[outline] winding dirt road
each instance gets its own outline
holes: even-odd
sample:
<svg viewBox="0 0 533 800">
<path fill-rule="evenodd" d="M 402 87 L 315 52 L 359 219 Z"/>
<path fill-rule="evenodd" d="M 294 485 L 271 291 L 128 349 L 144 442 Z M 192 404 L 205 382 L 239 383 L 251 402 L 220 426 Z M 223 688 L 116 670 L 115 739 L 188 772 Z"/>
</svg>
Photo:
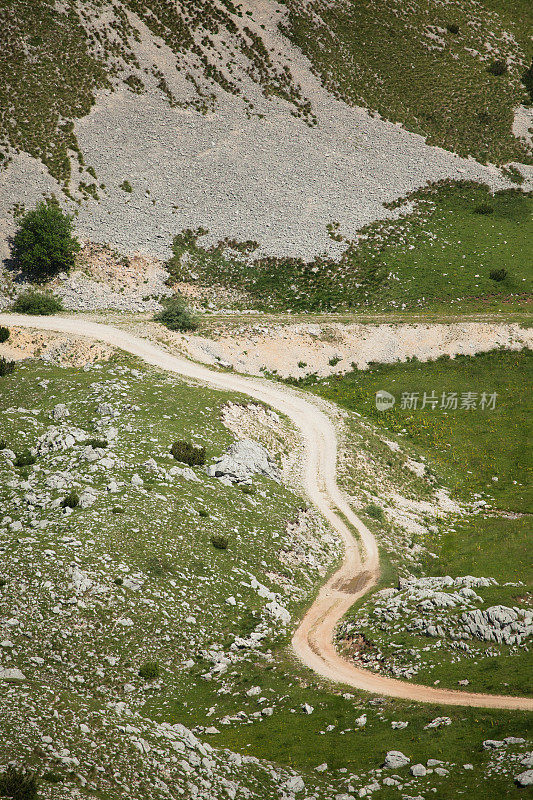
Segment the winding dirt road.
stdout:
<svg viewBox="0 0 533 800">
<path fill-rule="evenodd" d="M 345 548 L 345 556 L 341 566 L 324 585 L 293 636 L 292 644 L 296 653 L 305 664 L 323 677 L 362 690 L 408 700 L 428 702 L 441 705 L 459 705 L 502 709 L 533 710 L 533 699 L 528 698 L 467 693 L 413 684 L 385 677 L 357 668 L 338 654 L 333 643 L 335 626 L 353 603 L 375 583 L 379 570 L 378 548 L 374 536 L 350 508 L 336 484 L 337 437 L 331 419 L 310 400 L 292 390 L 264 379 L 250 378 L 236 374 L 218 372 L 184 358 L 173 355 L 151 342 L 114 327 L 81 319 L 54 317 L 30 317 L 14 314 L 0 314 L 0 324 L 48 330 L 92 338 L 133 354 L 149 364 L 222 390 L 240 392 L 270 405 L 291 419 L 301 433 L 304 449 L 302 481 L 308 498 L 330 523 L 342 538 Z M 353 534 L 353 530 L 357 531 L 359 544 Z"/>
</svg>

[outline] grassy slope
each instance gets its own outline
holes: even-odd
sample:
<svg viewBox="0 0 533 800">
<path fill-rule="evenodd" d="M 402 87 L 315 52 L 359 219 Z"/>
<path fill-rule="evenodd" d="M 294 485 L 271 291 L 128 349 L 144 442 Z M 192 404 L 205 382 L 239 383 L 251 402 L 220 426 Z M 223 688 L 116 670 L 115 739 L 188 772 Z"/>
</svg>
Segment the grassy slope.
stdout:
<svg viewBox="0 0 533 800">
<path fill-rule="evenodd" d="M 106 74 L 102 63 L 91 54 L 84 30 L 75 12 L 61 13 L 50 0 L 8 0 L 0 10 L 0 22 L 3 32 L 4 42 L 0 55 L 0 121 L 1 125 L 0 156 L 2 160 L 12 151 L 22 150 L 43 161 L 52 175 L 60 181 L 68 180 L 70 173 L 70 158 L 78 147 L 69 121 L 88 114 L 93 103 L 95 90 L 107 83 Z"/>
<path fill-rule="evenodd" d="M 223 683 L 204 680 L 205 664 L 198 656 L 207 643 L 250 630 L 250 615 L 263 604 L 227 569 L 231 565 L 249 569 L 268 585 L 265 569 L 287 569 L 276 563 L 277 548 L 270 536 L 293 512 L 298 500 L 287 491 L 261 480 L 257 486 L 267 494 L 258 508 L 236 489 L 180 481 L 168 487 L 138 467 L 149 455 L 170 466 L 163 453 L 172 439 L 183 434 L 207 445 L 209 456 L 223 449 L 231 438 L 217 421 L 217 411 L 227 395 L 190 387 L 141 367 L 137 375 L 120 369 L 139 366 L 130 359 L 119 359 L 95 373 L 27 363 L 1 382 L 3 407 L 37 408 L 38 414 L 4 415 L 2 435 L 17 447 L 30 445 L 47 423 L 50 406 L 65 401 L 71 410 L 70 423 L 93 430 L 95 405 L 103 397 L 122 411 L 119 441 L 114 450 L 128 465 L 112 472 L 127 482 L 120 495 L 101 494 L 92 509 L 78 510 L 65 519 L 48 509 L 38 515 L 53 520 L 51 529 L 4 535 L 2 570 L 18 578 L 2 590 L 8 603 L 23 603 L 15 592 L 19 582 L 34 586 L 35 568 L 42 570 L 62 598 L 65 567 L 72 561 L 72 547 L 61 539 L 66 532 L 82 541 L 76 561 L 107 588 L 99 608 L 76 611 L 80 623 L 65 638 L 36 619 L 26 625 L 35 629 L 31 648 L 21 648 L 16 661 L 31 677 L 33 698 L 54 691 L 54 705 L 68 720 L 73 709 L 91 726 L 100 713 L 100 691 L 107 703 L 127 680 L 136 686 L 133 703 L 148 717 L 191 725 L 215 724 L 222 733 L 209 738 L 212 743 L 302 769 L 310 787 L 318 780 L 314 767 L 325 761 L 331 766 L 328 775 L 336 782 L 343 781 L 342 768 L 358 774 L 379 766 L 387 749 L 402 749 L 415 761 L 435 757 L 456 763 L 447 779 L 434 775 L 413 784 L 413 794 L 424 786 L 437 788 L 433 796 L 442 800 L 482 787 L 488 799 L 521 796 L 509 776 L 489 776 L 485 767 L 490 755 L 480 747 L 483 739 L 526 734 L 528 715 L 449 709 L 453 725 L 440 731 L 425 731 L 423 727 L 443 709 L 386 700 L 382 708 L 370 707 L 364 694 L 342 697 L 342 687 L 326 688 L 281 649 L 271 664 L 253 656 L 228 671 Z M 249 697 L 245 691 L 256 684 L 275 710 L 273 717 L 224 727 L 219 721 L 222 716 L 244 710 L 251 714 L 262 706 L 255 697 Z M 143 690 L 135 671 L 146 658 L 157 658 L 164 670 L 161 688 Z M 134 758 L 131 750 L 123 753 L 104 728 L 99 736 L 101 763 Z M 114 576 L 123 575 L 119 563 L 141 573 L 145 582 L 140 595 L 112 584 Z M 40 459 L 40 466 L 56 472 L 67 465 L 82 483 L 85 474 L 75 469 L 76 458 L 59 454 Z M 231 530 L 228 553 L 215 553 L 207 542 L 210 528 Z M 75 752 L 84 747 L 85 739 L 61 725 L 60 736 Z M 114 622 L 119 614 L 134 617 L 135 628 L 107 630 L 107 620 Z M 127 486 L 133 471 L 141 473 L 149 495 L 141 495 Z M 230 592 L 243 594 L 237 613 L 221 602 Z M 193 653 L 197 665 L 189 672 L 177 669 L 178 663 Z M 59 668 L 50 655 L 68 648 L 68 662 Z M 38 612 L 49 618 L 51 602 L 46 596 L 38 599 Z M 355 731 L 354 718 L 365 711 L 370 719 L 364 729 Z M 70 690 L 66 677 L 80 674 L 87 683 Z M 27 658 L 38 654 L 46 660 L 37 673 Z M 40 707 L 50 733 L 57 724 L 48 717 L 46 700 Z M 391 720 L 409 720 L 406 731 L 391 730 Z M 316 708 L 312 716 L 303 718 L 300 706 L 305 701 Z M 113 668 L 103 662 L 103 654 L 120 656 Z M 109 515 L 110 506 L 121 502 L 125 514 Z M 191 625 L 184 620 L 189 613 L 197 614 L 202 625 Z M 397 797 L 397 789 L 383 789 L 380 797 Z M 209 508 L 210 518 L 198 518 L 197 508 Z M 474 763 L 474 772 L 464 772 L 461 763 Z M 96 487 L 110 478 L 96 473 Z M 57 554 L 52 561 L 42 553 L 52 548 Z M 95 676 L 95 667 L 104 664 L 104 676 Z M 125 408 L 125 402 L 140 406 L 140 411 Z M 41 384 L 44 378 L 53 381 L 45 388 Z M 330 723 L 335 730 L 321 734 Z M 154 496 L 167 496 L 167 504 Z M 35 542 L 24 541 L 29 532 Z M 292 570 L 296 582 L 300 570 Z"/>
<path fill-rule="evenodd" d="M 531 46 L 526 33 L 531 27 L 531 5 L 525 0 L 516 0 L 512 3 L 490 0 L 484 4 L 469 2 L 436 4 L 427 0 L 417 0 L 408 4 L 399 1 L 386 3 L 365 0 L 356 4 L 310 2 L 304 10 L 299 3 L 287 0 L 289 19 L 285 31 L 307 56 L 328 89 L 348 102 L 378 111 L 385 118 L 403 123 L 407 128 L 426 136 L 430 142 L 462 154 L 499 163 L 526 158 L 526 150 L 512 135 L 513 110 L 526 96 L 520 78 L 531 57 Z M 508 73 L 501 76 L 490 75 L 486 68 L 496 59 L 512 58 L 513 64 Z M 458 26 L 459 31 L 448 30 L 447 25 Z M 512 35 L 505 42 L 503 30 Z"/>
<path fill-rule="evenodd" d="M 34 445 L 38 436 L 52 423 L 48 413 L 55 404 L 65 402 L 70 410 L 69 425 L 87 430 L 87 438 L 99 438 L 97 405 L 103 401 L 120 410 L 120 417 L 107 421 L 118 428 L 118 438 L 109 448 L 116 466 L 93 470 L 82 456 L 83 445 L 39 456 L 35 465 L 13 470 L 0 458 L 0 493 L 3 512 L 10 515 L 1 525 L 0 622 L 7 639 L 6 621 L 16 607 L 24 620 L 24 630 L 8 630 L 15 646 L 13 660 L 2 654 L 2 666 L 18 666 L 30 680 L 30 703 L 39 706 L 39 727 L 67 740 L 78 754 L 87 747 L 75 725 L 66 724 L 59 733 L 49 711 L 48 693 L 56 693 L 55 709 L 68 720 L 72 711 L 98 729 L 107 701 L 121 701 L 125 682 L 134 684 L 133 707 L 154 693 L 169 707 L 191 681 L 181 665 L 192 656 L 204 673 L 212 664 L 201 657 L 212 643 L 228 648 L 236 635 L 248 636 L 265 617 L 265 601 L 249 585 L 250 573 L 267 586 L 273 585 L 266 572 L 283 576 L 295 586 L 293 611 L 299 611 L 302 600 L 318 580 L 317 567 L 296 568 L 281 561 L 279 548 L 287 543 L 285 528 L 302 506 L 302 500 L 272 480 L 257 479 L 255 495 L 225 485 L 198 470 L 198 483 L 177 477 L 168 482 L 141 465 L 150 457 L 168 469 L 177 463 L 167 454 L 170 443 L 180 436 L 206 446 L 209 460 L 234 440 L 219 420 L 220 407 L 232 396 L 195 387 L 138 366 L 132 359 L 115 359 L 98 370 L 83 370 L 26 362 L 0 382 L 3 411 L 0 436 L 16 453 Z M 46 502 L 42 508 L 22 499 L 30 488 L 17 485 L 26 476 L 34 493 L 60 500 L 72 489 L 80 493 L 89 478 L 98 494 L 95 505 L 66 514 Z M 19 737 L 20 714 L 14 705 L 4 722 L 0 764 L 13 757 L 27 760 L 25 732 Z M 84 594 L 85 606 L 69 606 L 68 569 L 73 560 L 98 584 L 96 594 Z M 130 754 L 103 734 L 98 744 L 106 749 L 101 759 L 124 773 Z M 137 670 L 146 661 L 157 661 L 161 667 L 163 691 L 142 683 Z M 46 478 L 59 472 L 67 475 L 66 487 L 46 490 Z M 227 551 L 216 550 L 210 543 L 211 535 L 223 532 L 230 539 Z M 143 583 L 138 592 L 120 582 L 133 575 Z M 133 473 L 142 475 L 144 492 L 130 485 Z M 120 483 L 118 492 L 105 489 L 111 477 Z M 21 531 L 9 528 L 10 520 L 23 523 Z M 235 608 L 224 602 L 229 595 L 237 597 Z M 262 644 L 266 650 L 276 634 L 270 633 Z M 32 519 L 48 523 L 43 529 L 32 524 Z M 43 762 L 37 754 L 32 762 L 39 768 Z M 123 626 L 117 620 L 127 618 L 134 623 Z M 30 659 L 43 658 L 39 668 Z M 42 584 L 50 580 L 51 592 Z M 91 763 L 85 752 L 82 763 Z M 109 655 L 118 660 L 110 666 Z"/>
<path fill-rule="evenodd" d="M 485 607 L 500 603 L 512 606 L 527 603 L 527 592 L 533 581 L 529 552 L 531 529 L 531 461 L 528 453 L 531 407 L 529 394 L 532 366 L 531 351 L 493 351 L 486 354 L 424 363 L 416 362 L 375 366 L 365 372 L 357 370 L 342 377 L 325 379 L 310 386 L 313 391 L 369 418 L 382 430 L 398 436 L 426 457 L 427 466 L 439 481 L 444 481 L 458 499 L 469 501 L 482 496 L 492 508 L 502 509 L 503 515 L 481 513 L 438 525 L 438 531 L 426 535 L 424 544 L 433 555 L 423 558 L 424 573 L 430 575 L 480 575 L 494 577 L 500 583 L 522 581 L 526 587 L 500 587 L 481 591 Z M 426 656 L 429 667 L 420 671 L 414 679 L 429 683 L 437 679 L 453 688 L 467 674 L 475 691 L 523 692 L 529 690 L 531 655 L 523 650 L 509 658 L 507 647 L 500 650 L 500 657 L 489 657 L 487 645 L 477 646 L 479 657 L 478 665 L 442 651 Z M 418 392 L 420 397 L 434 391 L 439 399 L 443 392 L 479 392 L 497 392 L 496 408 L 492 410 L 401 410 L 402 392 Z M 387 645 L 391 641 L 404 649 L 426 646 L 429 639 L 404 632 L 381 640 L 380 649 L 390 654 L 396 652 Z M 393 410 L 381 412 L 375 408 L 375 392 L 382 389 L 392 392 L 398 400 Z M 371 639 L 376 632 L 369 627 L 363 631 Z"/>
<path fill-rule="evenodd" d="M 205 250 L 192 231 L 175 238 L 171 271 L 178 280 L 196 280 L 190 274 L 199 276 L 198 283 L 206 285 L 222 284 L 247 291 L 254 307 L 266 310 L 318 311 L 323 310 L 369 309 L 377 311 L 412 309 L 461 313 L 478 309 L 489 310 L 520 307 L 531 287 L 533 240 L 533 198 L 518 191 L 504 191 L 492 196 L 487 188 L 473 183 L 443 183 L 412 194 L 414 209 L 399 219 L 373 223 L 360 231 L 357 242 L 350 243 L 339 262 L 323 257 L 307 263 L 299 259 L 245 259 L 235 250 L 229 251 L 224 244 Z M 505 268 L 508 274 L 502 282 L 489 279 L 490 271 Z M 492 213 L 479 213 L 475 210 L 486 206 L 492 209 Z M 189 254 L 186 264 L 180 264 L 183 253 Z"/>
<path fill-rule="evenodd" d="M 510 352 L 502 350 L 429 362 L 412 362 L 388 365 L 376 365 L 366 371 L 355 371 L 344 376 L 328 378 L 313 385 L 313 390 L 341 405 L 368 416 L 383 429 L 405 434 L 408 441 L 427 457 L 429 465 L 461 499 L 471 499 L 475 493 L 487 497 L 496 508 L 512 511 L 531 511 L 528 448 L 529 417 L 531 410 L 528 389 L 531 380 L 532 366 L 531 351 Z M 434 392 L 440 402 L 442 392 L 457 392 L 460 406 L 462 393 L 478 392 L 478 403 L 482 392 L 497 392 L 496 409 L 455 410 L 421 409 L 424 394 Z M 375 408 L 375 392 L 381 389 L 389 390 L 398 400 L 391 411 L 381 412 Z M 419 394 L 419 408 L 415 411 L 401 409 L 401 395 L 405 392 Z"/>
</svg>

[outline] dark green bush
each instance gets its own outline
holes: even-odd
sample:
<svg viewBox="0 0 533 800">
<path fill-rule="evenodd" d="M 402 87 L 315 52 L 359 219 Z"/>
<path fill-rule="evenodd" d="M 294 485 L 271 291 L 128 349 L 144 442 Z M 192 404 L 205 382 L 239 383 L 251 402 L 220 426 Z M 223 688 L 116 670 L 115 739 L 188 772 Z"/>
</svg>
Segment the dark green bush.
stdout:
<svg viewBox="0 0 533 800">
<path fill-rule="evenodd" d="M 207 518 L 209 517 L 209 513 L 206 509 L 202 508 L 201 507 L 198 511 L 199 516 L 203 518 Z"/>
<path fill-rule="evenodd" d="M 124 180 L 120 185 L 119 188 L 128 193 L 132 193 L 133 189 L 130 182 L 128 180 Z"/>
<path fill-rule="evenodd" d="M 533 59 L 531 65 L 526 70 L 521 77 L 521 80 L 529 94 L 532 102 L 533 102 Z"/>
<path fill-rule="evenodd" d="M 26 450 L 22 451 L 16 455 L 16 458 L 14 463 L 16 467 L 22 467 L 34 464 L 37 460 L 36 456 L 32 454 L 27 448 Z"/>
<path fill-rule="evenodd" d="M 0 343 L 3 343 L 8 340 L 10 336 L 10 332 L 8 328 L 4 326 L 0 326 Z"/>
<path fill-rule="evenodd" d="M 35 777 L 32 773 L 20 770 L 10 765 L 0 776 L 0 797 L 7 798 L 14 800 L 37 800 L 37 783 Z"/>
<path fill-rule="evenodd" d="M 367 505 L 365 509 L 366 514 L 371 517 L 382 522 L 385 518 L 385 516 L 382 508 L 376 504 L 372 503 Z"/>
<path fill-rule="evenodd" d="M 42 779 L 50 783 L 55 784 L 62 782 L 64 779 L 62 775 L 58 773 L 49 770 L 42 774 Z"/>
<path fill-rule="evenodd" d="M 8 360 L 3 357 L 0 357 L 0 376 L 8 375 L 13 373 L 15 368 L 15 362 Z"/>
<path fill-rule="evenodd" d="M 206 458 L 205 448 L 194 445 L 186 441 L 181 440 L 173 443 L 171 447 L 171 454 L 176 460 L 187 464 L 190 466 L 201 465 L 205 464 Z"/>
<path fill-rule="evenodd" d="M 44 282 L 60 272 L 68 271 L 75 264 L 75 256 L 81 247 L 72 232 L 72 217 L 64 213 L 56 203 L 37 203 L 36 208 L 23 216 L 13 242 L 13 258 L 21 272 L 39 282 Z"/>
<path fill-rule="evenodd" d="M 76 492 L 72 490 L 65 496 L 61 504 L 62 508 L 76 508 L 79 504 L 79 497 Z"/>
<path fill-rule="evenodd" d="M 254 486 L 250 484 L 242 484 L 240 488 L 243 493 L 247 495 L 251 495 L 255 494 L 256 490 Z"/>
<path fill-rule="evenodd" d="M 501 282 L 507 277 L 508 273 L 505 268 L 501 268 L 490 271 L 489 276 L 490 279 L 497 282 Z"/>
<path fill-rule="evenodd" d="M 164 309 L 153 318 L 161 322 L 169 329 L 175 331 L 192 331 L 197 329 L 198 324 L 188 309 L 183 298 L 176 294 L 171 298 L 164 301 Z"/>
<path fill-rule="evenodd" d="M 448 23 L 446 27 L 449 33 L 450 33 L 454 35 L 458 34 L 460 29 L 458 24 L 454 23 Z"/>
<path fill-rule="evenodd" d="M 19 313 L 34 315 L 51 315 L 63 309 L 62 302 L 50 294 L 30 290 L 19 295 L 12 306 L 12 310 Z"/>
<path fill-rule="evenodd" d="M 160 677 L 160 668 L 158 662 L 147 662 L 141 666 L 138 672 L 139 676 L 146 680 L 154 680 Z"/>
<path fill-rule="evenodd" d="M 496 60 L 488 67 L 488 71 L 491 75 L 496 76 L 500 76 L 504 74 L 508 71 L 508 67 L 506 61 Z"/>
<path fill-rule="evenodd" d="M 226 550 L 228 547 L 229 542 L 227 538 L 221 535 L 213 535 L 210 540 L 212 545 L 217 549 Z"/>
<path fill-rule="evenodd" d="M 103 449 L 108 447 L 108 441 L 104 439 L 100 439 L 95 438 L 88 440 L 87 440 L 86 444 L 89 445 L 95 449 Z"/>
<path fill-rule="evenodd" d="M 474 212 L 481 215 L 489 215 L 493 213 L 494 209 L 490 204 L 486 203 L 482 203 L 474 208 Z"/>
</svg>

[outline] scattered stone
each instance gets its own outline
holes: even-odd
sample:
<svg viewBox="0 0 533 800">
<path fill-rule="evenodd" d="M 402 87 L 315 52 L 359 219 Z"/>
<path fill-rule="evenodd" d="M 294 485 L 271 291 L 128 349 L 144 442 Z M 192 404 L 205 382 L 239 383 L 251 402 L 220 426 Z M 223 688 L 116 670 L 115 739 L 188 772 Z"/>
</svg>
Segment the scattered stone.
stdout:
<svg viewBox="0 0 533 800">
<path fill-rule="evenodd" d="M 451 725 L 452 721 L 450 717 L 437 717 L 431 722 L 424 726 L 424 729 L 440 728 L 446 726 Z"/>
<path fill-rule="evenodd" d="M 52 410 L 51 416 L 54 421 L 60 421 L 70 416 L 70 412 L 65 404 L 56 404 Z"/>
<path fill-rule="evenodd" d="M 0 667 L 0 679 L 8 682 L 12 682 L 25 681 L 26 677 L 22 672 L 22 671 L 16 668 L 4 668 Z"/>
<path fill-rule="evenodd" d="M 289 778 L 285 781 L 284 786 L 289 792 L 297 793 L 303 791 L 305 788 L 305 784 L 301 776 L 294 775 Z"/>
<path fill-rule="evenodd" d="M 524 771 L 515 777 L 515 782 L 520 786 L 524 787 L 533 785 L 533 769 Z"/>
<path fill-rule="evenodd" d="M 410 758 L 404 755 L 401 751 L 396 751 L 392 750 L 387 752 L 384 763 L 384 769 L 398 769 L 402 767 L 407 766 L 410 762 Z"/>
</svg>

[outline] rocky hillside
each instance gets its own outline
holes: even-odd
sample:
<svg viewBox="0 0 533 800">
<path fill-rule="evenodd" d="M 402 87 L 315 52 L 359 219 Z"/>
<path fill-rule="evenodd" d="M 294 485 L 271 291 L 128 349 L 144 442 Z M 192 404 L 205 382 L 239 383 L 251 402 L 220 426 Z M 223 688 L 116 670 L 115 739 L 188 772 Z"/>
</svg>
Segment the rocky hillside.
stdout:
<svg viewBox="0 0 533 800">
<path fill-rule="evenodd" d="M 18 360 L 14 372 L 0 378 L 3 414 L 0 435 L 1 516 L 0 523 L 0 669 L 2 737 L 0 744 L 0 794 L 10 763 L 37 774 L 39 800 L 132 798 L 210 800 L 227 798 L 349 800 L 379 792 L 381 796 L 455 797 L 482 784 L 486 798 L 518 797 L 533 775 L 526 714 L 425 706 L 324 685 L 294 660 L 286 646 L 299 616 L 339 555 L 339 545 L 323 522 L 305 505 L 297 490 L 299 451 L 295 433 L 277 413 L 239 397 L 192 386 L 110 350 L 94 351 L 79 341 L 12 329 L 8 347 L 43 357 Z M 360 415 L 336 415 L 345 443 L 341 466 L 343 489 L 381 539 L 387 583 L 393 573 L 403 576 L 397 586 L 373 595 L 361 610 L 360 630 L 374 639 L 371 651 L 355 648 L 366 665 L 406 676 L 397 637 L 419 633 L 417 618 L 429 626 L 426 637 L 410 643 L 417 671 L 448 649 L 438 648 L 431 624 L 442 639 L 460 626 L 470 647 L 478 631 L 514 637 L 510 644 L 524 653 L 526 613 L 509 605 L 527 605 L 527 588 L 487 578 L 431 578 L 433 535 L 470 519 L 471 506 L 452 501 L 432 463 L 418 461 L 407 439 L 385 437 Z M 177 438 L 206 448 L 206 464 L 188 466 L 174 458 L 169 448 Z M 461 680 L 471 673 L 471 653 L 457 648 L 452 653 Z M 341 629 L 342 647 L 353 648 L 354 617 Z M 507 647 L 492 637 L 488 647 Z"/>
<path fill-rule="evenodd" d="M 49 0 L 9 0 L 0 13 L 5 42 L 0 55 L 1 154 L 0 217 L 4 239 L 13 229 L 12 212 L 52 192 L 77 214 L 79 231 L 94 240 L 167 258 L 172 237 L 183 228 L 204 226 L 214 242 L 225 237 L 257 241 L 265 253 L 308 257 L 326 251 L 337 255 L 342 248 L 327 235 L 326 224 L 339 221 L 346 236 L 384 214 L 383 204 L 433 181 L 445 178 L 481 180 L 502 189 L 509 181 L 484 162 L 530 164 L 528 78 L 527 3 L 465 2 L 434 5 L 418 0 L 408 6 L 359 2 L 356 13 L 347 3 L 251 2 L 128 0 L 105 5 L 97 0 L 73 0 L 59 5 Z"/>
</svg>

